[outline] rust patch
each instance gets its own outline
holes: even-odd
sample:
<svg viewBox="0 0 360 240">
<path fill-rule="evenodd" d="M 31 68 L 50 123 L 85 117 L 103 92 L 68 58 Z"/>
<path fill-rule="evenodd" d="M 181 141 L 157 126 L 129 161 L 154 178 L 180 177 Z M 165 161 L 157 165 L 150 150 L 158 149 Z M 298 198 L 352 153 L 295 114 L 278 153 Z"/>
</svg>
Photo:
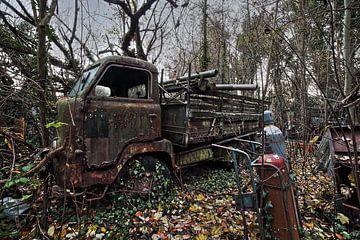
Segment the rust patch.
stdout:
<svg viewBox="0 0 360 240">
<path fill-rule="evenodd" d="M 347 141 L 350 147 L 350 152 L 354 152 L 352 139 L 351 130 L 345 127 L 341 129 L 336 127 L 331 129 L 331 134 L 333 142 L 334 152 L 337 153 L 348 153 L 349 151 L 346 145 L 346 141 Z M 355 128 L 355 137 L 357 145 L 357 151 L 360 151 L 360 128 Z M 345 138 L 343 135 L 344 132 Z"/>
<path fill-rule="evenodd" d="M 88 187 L 97 184 L 110 184 L 115 181 L 115 180 L 125 164 L 128 160 L 139 154 L 153 154 L 164 153 L 169 159 L 159 159 L 165 161 L 170 160 L 173 167 L 175 166 L 175 162 L 172 145 L 167 139 L 158 141 L 146 143 L 136 143 L 126 146 L 118 158 L 121 160 L 117 162 L 116 166 L 107 169 L 93 170 L 88 170 L 82 162 L 80 155 L 69 153 L 64 153 L 58 160 L 54 162 L 54 173 L 57 184 L 61 186 L 65 185 L 68 188 Z"/>
<path fill-rule="evenodd" d="M 92 100 L 88 108 L 89 108 L 87 115 L 90 117 L 86 120 L 85 129 L 85 137 L 84 141 L 86 149 L 86 163 L 89 168 L 102 168 L 114 164 L 119 160 L 118 156 L 128 144 L 149 141 L 160 138 L 160 106 L 150 100 L 141 102 L 126 99 L 122 99 L 118 101 Z"/>
</svg>

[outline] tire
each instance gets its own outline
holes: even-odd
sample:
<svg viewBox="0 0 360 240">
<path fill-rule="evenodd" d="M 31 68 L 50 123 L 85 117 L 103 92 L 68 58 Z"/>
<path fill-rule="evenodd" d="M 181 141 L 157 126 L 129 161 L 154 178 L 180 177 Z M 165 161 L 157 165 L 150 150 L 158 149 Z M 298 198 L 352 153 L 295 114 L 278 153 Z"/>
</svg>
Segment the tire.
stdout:
<svg viewBox="0 0 360 240">
<path fill-rule="evenodd" d="M 172 183 L 171 177 L 171 173 L 168 167 L 162 162 L 156 158 L 151 156 L 139 156 L 129 161 L 127 165 L 124 170 L 125 172 L 122 176 L 123 179 L 121 180 L 124 185 L 126 191 L 132 194 L 130 195 L 145 197 L 154 198 L 158 198 L 162 196 L 166 195 L 171 191 Z"/>
</svg>

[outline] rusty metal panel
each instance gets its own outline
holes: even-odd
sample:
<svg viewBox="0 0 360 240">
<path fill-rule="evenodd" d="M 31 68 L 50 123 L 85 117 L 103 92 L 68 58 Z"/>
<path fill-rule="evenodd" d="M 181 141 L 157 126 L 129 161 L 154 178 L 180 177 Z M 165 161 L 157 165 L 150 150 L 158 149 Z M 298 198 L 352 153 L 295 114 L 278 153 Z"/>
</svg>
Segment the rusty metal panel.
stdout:
<svg viewBox="0 0 360 240">
<path fill-rule="evenodd" d="M 188 145 L 187 126 L 188 126 L 187 105 L 185 104 L 168 104 L 161 106 L 162 112 L 162 137 L 163 137 L 177 144 L 182 145 Z"/>
<path fill-rule="evenodd" d="M 77 136 L 82 136 L 83 126 L 83 113 L 81 110 L 83 103 L 81 99 L 73 98 L 68 98 L 67 97 L 59 99 L 56 105 L 57 107 L 57 120 L 65 124 L 57 129 L 58 136 L 61 144 L 63 144 L 65 139 L 69 138 L 74 141 Z M 70 135 L 71 132 L 71 137 Z"/>
<path fill-rule="evenodd" d="M 331 134 L 333 142 L 334 152 L 337 153 L 345 153 L 349 152 L 348 148 L 347 148 L 345 140 L 347 141 L 350 147 L 351 152 L 353 152 L 353 143 L 351 133 L 351 129 L 350 129 L 346 127 L 339 128 L 341 127 L 334 127 L 332 128 L 331 129 Z M 355 137 L 357 145 L 357 151 L 360 151 L 360 127 L 356 127 L 355 130 Z M 345 135 L 345 139 L 344 137 L 342 131 Z"/>
<path fill-rule="evenodd" d="M 131 159 L 135 155 L 145 153 L 150 154 L 155 153 L 165 153 L 168 157 L 173 167 L 175 168 L 175 159 L 171 142 L 165 139 L 157 141 L 140 143 L 140 142 L 130 144 L 126 146 L 119 157 L 119 161 L 113 167 L 104 169 L 93 169 L 90 172 L 82 162 L 82 155 L 77 155 L 72 152 L 63 153 L 54 163 L 54 173 L 57 184 L 61 186 L 65 186 L 68 188 L 73 189 L 73 187 L 87 187 L 96 184 L 110 184 L 114 181 L 125 164 L 127 160 Z"/>
<path fill-rule="evenodd" d="M 355 176 L 354 177 L 355 169 L 354 153 L 351 129 L 347 126 L 341 126 L 343 127 L 336 126 L 328 129 L 324 134 L 316 153 L 316 156 L 319 161 L 318 169 L 326 170 L 329 175 L 334 175 L 335 179 L 337 195 L 336 200 L 336 206 L 338 211 L 341 212 L 349 217 L 353 218 L 358 215 L 359 204 L 356 190 L 359 186 L 356 185 Z M 354 133 L 358 150 L 360 152 L 360 127 L 356 125 Z M 350 154 L 346 143 L 347 142 L 350 148 Z"/>
<path fill-rule="evenodd" d="M 91 99 L 86 115 L 85 124 L 89 128 L 85 128 L 84 139 L 86 150 L 86 162 L 88 167 L 93 168 L 103 167 L 115 163 L 118 159 L 118 155 L 126 145 L 132 142 L 137 142 L 153 140 L 160 137 L 160 106 L 151 100 L 142 100 L 120 99 L 111 101 L 105 100 Z"/>
<path fill-rule="evenodd" d="M 214 140 L 218 140 L 242 134 L 259 130 L 259 124 L 261 116 L 258 112 L 259 106 L 259 102 L 253 99 L 240 96 L 220 93 L 207 92 L 205 93 L 191 93 L 185 103 L 181 104 L 173 104 L 165 103 L 162 107 L 162 125 L 163 129 L 162 131 L 163 137 L 168 138 L 176 144 L 185 147 L 191 144 L 196 144 L 210 142 Z"/>
<path fill-rule="evenodd" d="M 272 154 L 265 154 L 263 157 L 264 165 L 262 165 L 262 157 L 258 158 L 256 166 L 259 177 L 263 182 L 264 186 L 262 191 L 266 191 L 266 197 L 263 201 L 269 201 L 263 203 L 264 215 L 267 211 L 272 215 L 271 228 L 273 235 L 276 239 L 293 239 L 295 240 L 300 239 L 299 228 L 298 230 L 299 223 L 292 183 L 289 178 L 289 174 L 283 158 Z M 273 206 L 269 209 L 265 209 L 268 202 L 270 202 Z"/>
<path fill-rule="evenodd" d="M 104 138 L 108 137 L 109 133 L 109 129 L 108 127 L 109 123 L 108 120 L 107 113 L 103 111 L 93 111 L 95 112 L 90 112 L 86 113 L 85 117 L 84 132 L 85 136 L 88 138 Z"/>
</svg>

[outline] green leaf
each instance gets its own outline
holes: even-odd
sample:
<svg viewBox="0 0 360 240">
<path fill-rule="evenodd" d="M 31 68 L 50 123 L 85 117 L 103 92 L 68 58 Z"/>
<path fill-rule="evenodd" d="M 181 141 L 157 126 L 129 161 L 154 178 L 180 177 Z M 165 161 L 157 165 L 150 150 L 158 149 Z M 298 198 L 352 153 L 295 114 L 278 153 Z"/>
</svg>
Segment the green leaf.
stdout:
<svg viewBox="0 0 360 240">
<path fill-rule="evenodd" d="M 49 123 L 45 125 L 46 128 L 50 128 L 52 127 L 56 129 L 64 125 L 68 125 L 67 124 L 56 120 L 54 121 Z"/>
<path fill-rule="evenodd" d="M 265 206 L 265 209 L 269 209 L 274 207 L 273 206 L 271 202 L 272 201 L 268 201 Z"/>
<path fill-rule="evenodd" d="M 32 194 L 28 194 L 30 195 L 25 195 L 19 200 L 22 202 L 27 200 L 32 197 Z"/>
<path fill-rule="evenodd" d="M 21 169 L 23 172 L 27 172 L 30 171 L 33 166 L 33 164 L 28 164 L 30 165 L 27 165 L 21 168 Z"/>
<path fill-rule="evenodd" d="M 343 224 L 349 224 L 349 218 L 343 214 L 341 213 L 337 213 L 337 215 L 336 219 L 340 221 L 342 225 Z"/>
<path fill-rule="evenodd" d="M 30 179 L 25 177 L 20 177 L 22 178 L 16 179 L 16 183 L 20 183 L 25 184 L 30 182 Z"/>
<path fill-rule="evenodd" d="M 18 184 L 26 184 L 30 182 L 30 179 L 25 177 L 20 177 L 22 178 L 16 178 L 9 180 L 4 184 L 4 188 L 6 189 Z"/>
<path fill-rule="evenodd" d="M 262 198 L 266 198 L 268 194 L 268 192 L 264 190 L 262 190 Z"/>
<path fill-rule="evenodd" d="M 53 225 L 51 225 L 48 230 L 47 233 L 49 237 L 53 237 L 55 232 L 55 226 Z"/>
<path fill-rule="evenodd" d="M 16 184 L 15 180 L 12 179 L 7 181 L 6 182 L 4 185 L 5 190 L 7 188 L 9 188 Z"/>
<path fill-rule="evenodd" d="M 349 233 L 345 231 L 341 232 L 341 233 L 344 239 L 352 239 Z"/>
</svg>

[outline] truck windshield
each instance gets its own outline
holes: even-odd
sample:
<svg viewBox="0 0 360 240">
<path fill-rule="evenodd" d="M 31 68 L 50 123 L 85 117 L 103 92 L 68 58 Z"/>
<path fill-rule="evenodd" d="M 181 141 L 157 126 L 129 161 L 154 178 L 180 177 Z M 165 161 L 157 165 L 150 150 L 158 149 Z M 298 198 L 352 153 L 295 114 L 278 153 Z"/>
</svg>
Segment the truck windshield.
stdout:
<svg viewBox="0 0 360 240">
<path fill-rule="evenodd" d="M 92 81 L 92 80 L 96 73 L 99 67 L 99 65 L 98 65 L 94 67 L 83 72 L 83 73 L 76 82 L 72 89 L 69 91 L 68 96 L 78 96 L 82 94 L 87 87 Z"/>
</svg>

